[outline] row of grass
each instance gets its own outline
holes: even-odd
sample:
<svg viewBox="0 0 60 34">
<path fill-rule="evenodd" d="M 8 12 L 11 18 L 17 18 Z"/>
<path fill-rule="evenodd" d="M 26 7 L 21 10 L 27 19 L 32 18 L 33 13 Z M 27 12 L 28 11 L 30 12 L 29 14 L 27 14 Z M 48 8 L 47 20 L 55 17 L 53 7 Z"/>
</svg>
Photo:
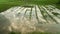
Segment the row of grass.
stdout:
<svg viewBox="0 0 60 34">
<path fill-rule="evenodd" d="M 60 34 L 60 32 L 55 33 L 47 32 L 39 32 L 35 31 L 33 32 L 29 32 L 24 34 Z M 20 32 L 11 32 L 8 34 L 23 34 Z"/>
</svg>

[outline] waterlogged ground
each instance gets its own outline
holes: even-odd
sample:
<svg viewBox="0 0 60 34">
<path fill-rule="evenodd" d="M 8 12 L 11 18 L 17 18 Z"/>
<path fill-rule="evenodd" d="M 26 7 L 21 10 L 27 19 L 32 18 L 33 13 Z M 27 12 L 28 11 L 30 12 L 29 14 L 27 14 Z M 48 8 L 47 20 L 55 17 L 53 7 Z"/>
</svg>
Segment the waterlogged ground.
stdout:
<svg viewBox="0 0 60 34">
<path fill-rule="evenodd" d="M 38 5 L 40 6 L 36 5 L 31 6 L 33 5 L 29 6 L 19 6 L 13 7 L 5 11 L 0 13 L 0 25 L 1 23 L 0 28 L 0 33 L 5 34 L 9 34 L 7 33 L 12 32 L 11 34 L 13 33 L 14 34 L 17 32 L 21 32 L 23 34 L 27 33 L 28 32 L 33 32 L 31 33 L 30 34 L 34 33 L 32 34 L 40 34 L 40 32 L 44 32 L 43 34 L 45 33 L 46 34 L 45 32 L 49 32 L 48 34 L 57 34 L 58 33 L 59 34 L 60 30 L 60 26 L 59 28 L 60 24 L 60 9 L 57 8 L 51 5 L 42 6 Z M 39 31 L 37 32 L 35 33 L 35 31 Z M 3 33 L 3 32 L 4 32 L 5 33 Z M 18 34 L 19 34 L 20 33 L 18 33 Z"/>
</svg>

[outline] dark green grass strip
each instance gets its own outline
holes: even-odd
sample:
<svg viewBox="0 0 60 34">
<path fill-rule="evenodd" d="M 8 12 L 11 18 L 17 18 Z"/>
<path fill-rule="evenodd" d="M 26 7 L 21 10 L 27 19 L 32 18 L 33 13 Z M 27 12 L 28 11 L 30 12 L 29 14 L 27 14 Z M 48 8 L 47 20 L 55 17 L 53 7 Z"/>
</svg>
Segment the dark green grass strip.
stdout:
<svg viewBox="0 0 60 34">
<path fill-rule="evenodd" d="M 17 14 L 18 17 L 21 13 L 25 8 L 21 9 L 23 8 L 19 8 L 22 10 Z M 15 10 L 18 12 L 20 10 Z"/>
<path fill-rule="evenodd" d="M 24 15 L 23 20 L 24 18 L 25 17 L 28 10 L 29 9 L 26 9 Z"/>
<path fill-rule="evenodd" d="M 13 31 L 8 34 L 21 34 L 21 32 L 13 32 Z"/>
<path fill-rule="evenodd" d="M 44 9 L 42 8 L 39 6 L 38 6 L 43 17 L 47 22 L 48 23 L 49 23 L 44 14 L 44 12 L 47 12 L 40 9 Z M 45 22 L 45 24 L 46 24 L 46 23 Z"/>
<path fill-rule="evenodd" d="M 57 23 L 55 24 L 60 24 L 49 14 L 47 13 L 49 12 L 46 12 L 51 19 Z M 42 8 L 45 10 L 43 7 Z"/>
<path fill-rule="evenodd" d="M 59 15 L 60 15 L 59 13 L 53 12 L 51 13 L 60 19 L 60 17 L 56 16 Z M 51 8 L 53 9 L 51 10 L 56 9 L 58 9 L 52 6 L 48 6 Z M 59 12 L 58 10 L 57 12 Z M 48 10 L 48 9 L 47 8 L 47 10 Z M 49 9 L 49 11 L 50 11 L 50 10 Z"/>
<path fill-rule="evenodd" d="M 31 21 L 32 13 L 32 7 L 31 9 L 29 18 Z"/>
<path fill-rule="evenodd" d="M 21 11 L 17 14 L 21 14 L 21 12 L 26 8 L 21 9 Z"/>
<path fill-rule="evenodd" d="M 26 34 L 52 34 L 54 33 L 46 32 L 39 32 L 35 31 L 37 32 L 33 31 L 35 32 L 29 32 Z"/>
<path fill-rule="evenodd" d="M 24 16 L 25 16 L 28 10 L 27 8 L 24 14 Z"/>
<path fill-rule="evenodd" d="M 37 13 L 36 5 L 35 7 L 35 10 L 36 18 L 38 22 L 39 23 L 43 24 L 41 21 L 40 23 Z"/>
</svg>

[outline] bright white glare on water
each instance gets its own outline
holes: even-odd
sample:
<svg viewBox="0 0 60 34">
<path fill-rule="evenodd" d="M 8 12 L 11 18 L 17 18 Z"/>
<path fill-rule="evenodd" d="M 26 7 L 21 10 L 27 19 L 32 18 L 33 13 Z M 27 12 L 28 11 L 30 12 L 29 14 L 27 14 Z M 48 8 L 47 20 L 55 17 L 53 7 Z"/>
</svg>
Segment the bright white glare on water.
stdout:
<svg viewBox="0 0 60 34">
<path fill-rule="evenodd" d="M 55 33 L 56 31 L 59 32 L 60 30 L 59 24 L 60 26 L 59 22 L 60 24 L 60 9 L 58 9 L 51 5 L 43 6 L 36 6 L 38 5 L 31 7 L 21 7 L 19 6 L 13 7 L 5 11 L 0 13 L 0 14 L 5 16 L 10 22 L 7 22 L 9 25 L 10 23 L 9 28 L 8 25 L 7 26 L 9 30 L 12 31 L 11 26 L 14 30 L 15 31 L 27 32 L 30 31 L 36 31 L 37 29 L 43 32 L 45 31 L 52 32 L 54 31 Z M 5 27 L 6 29 L 5 25 L 0 25 L 4 27 L 1 28 Z M 0 22 L 2 24 L 5 23 L 6 24 L 5 22 Z M 1 19 L 0 21 L 2 20 L 3 21 L 5 19 Z M 4 18 L 5 17 L 1 16 L 0 17 Z M 27 29 L 28 29 L 28 30 L 27 31 Z"/>
</svg>

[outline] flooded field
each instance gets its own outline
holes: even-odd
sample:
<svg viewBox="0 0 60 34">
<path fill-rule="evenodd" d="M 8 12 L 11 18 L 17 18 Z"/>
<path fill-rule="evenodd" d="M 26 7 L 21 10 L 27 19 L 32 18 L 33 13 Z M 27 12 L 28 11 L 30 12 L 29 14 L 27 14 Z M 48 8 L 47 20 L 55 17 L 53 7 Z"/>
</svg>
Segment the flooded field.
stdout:
<svg viewBox="0 0 60 34">
<path fill-rule="evenodd" d="M 36 31 L 39 33 L 37 34 L 41 34 L 39 32 L 44 32 L 42 33 L 47 32 L 48 32 L 52 34 L 56 34 L 60 32 L 60 26 L 59 28 L 60 24 L 60 9 L 56 8 L 55 6 L 49 5 L 44 5 L 46 6 L 40 5 L 42 6 L 38 5 L 32 5 L 28 6 L 18 6 L 12 7 L 5 11 L 0 13 L 0 33 L 5 34 L 8 34 L 10 32 L 22 32 L 20 33 L 25 34 L 29 32 L 34 32 Z M 33 33 L 29 33 L 31 34 Z M 3 32 L 4 32 L 5 33 L 3 33 Z M 35 33 L 35 34 L 36 34 L 37 33 Z"/>
</svg>

